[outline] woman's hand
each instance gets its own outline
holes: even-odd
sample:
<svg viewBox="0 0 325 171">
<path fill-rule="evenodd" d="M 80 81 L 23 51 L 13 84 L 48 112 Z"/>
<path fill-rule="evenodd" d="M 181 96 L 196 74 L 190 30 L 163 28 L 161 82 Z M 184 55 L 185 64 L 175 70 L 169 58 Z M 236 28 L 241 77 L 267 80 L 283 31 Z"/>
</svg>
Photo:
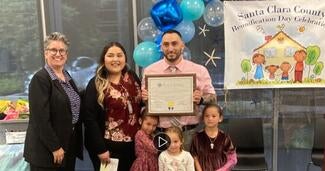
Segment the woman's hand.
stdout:
<svg viewBox="0 0 325 171">
<path fill-rule="evenodd" d="M 54 163 L 57 164 L 61 164 L 64 158 L 64 153 L 65 153 L 63 149 L 61 148 L 57 150 L 53 152 L 52 152 L 54 160 Z"/>
<path fill-rule="evenodd" d="M 101 154 L 98 154 L 99 160 L 100 158 L 101 163 L 104 163 L 106 165 L 110 163 L 110 155 L 109 151 L 107 151 Z"/>
</svg>

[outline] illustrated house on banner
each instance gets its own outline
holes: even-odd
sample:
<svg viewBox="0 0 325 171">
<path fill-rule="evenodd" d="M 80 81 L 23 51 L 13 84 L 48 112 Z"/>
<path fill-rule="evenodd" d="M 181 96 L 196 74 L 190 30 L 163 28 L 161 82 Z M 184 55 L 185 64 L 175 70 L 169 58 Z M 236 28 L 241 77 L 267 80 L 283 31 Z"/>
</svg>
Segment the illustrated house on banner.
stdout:
<svg viewBox="0 0 325 171">
<path fill-rule="evenodd" d="M 285 61 L 289 62 L 292 66 L 295 62 L 293 56 L 295 52 L 295 51 L 300 50 L 302 49 L 306 51 L 306 48 L 299 43 L 284 32 L 281 30 L 272 37 L 271 35 L 265 36 L 265 40 L 266 42 L 257 48 L 253 50 L 255 54 L 256 53 L 259 53 L 264 54 L 265 58 L 266 56 L 266 61 L 265 65 L 279 65 L 284 61 Z"/>
</svg>

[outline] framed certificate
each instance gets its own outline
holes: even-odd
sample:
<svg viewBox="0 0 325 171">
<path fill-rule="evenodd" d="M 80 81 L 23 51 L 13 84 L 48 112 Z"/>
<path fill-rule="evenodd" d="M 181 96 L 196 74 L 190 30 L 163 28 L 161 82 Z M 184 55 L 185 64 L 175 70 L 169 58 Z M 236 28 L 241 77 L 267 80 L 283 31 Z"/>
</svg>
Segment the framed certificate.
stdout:
<svg viewBox="0 0 325 171">
<path fill-rule="evenodd" d="M 196 86 L 195 74 L 164 74 L 162 75 L 147 75 L 145 77 L 148 94 L 147 110 L 149 115 L 169 115 L 173 116 L 178 115 L 195 115 L 194 110 L 193 96 L 193 92 Z"/>
</svg>

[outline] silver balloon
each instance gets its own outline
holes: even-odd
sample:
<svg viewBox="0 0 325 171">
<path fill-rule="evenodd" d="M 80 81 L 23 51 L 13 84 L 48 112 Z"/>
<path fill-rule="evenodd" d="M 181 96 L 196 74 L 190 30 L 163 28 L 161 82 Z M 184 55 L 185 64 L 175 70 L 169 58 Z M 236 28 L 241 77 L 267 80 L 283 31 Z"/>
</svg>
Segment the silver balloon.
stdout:
<svg viewBox="0 0 325 171">
<path fill-rule="evenodd" d="M 154 22 L 151 17 L 147 17 L 143 19 L 142 19 L 139 23 L 137 27 L 137 31 L 138 35 L 142 40 L 147 41 L 154 41 L 157 36 L 158 35 L 162 32 L 156 27 Z"/>
<path fill-rule="evenodd" d="M 185 47 L 183 50 L 183 58 L 189 60 L 191 60 L 191 52 L 189 48 Z"/>
<path fill-rule="evenodd" d="M 222 25 L 224 22 L 224 7 L 222 2 L 218 0 L 212 0 L 207 4 L 203 15 L 204 17 L 205 22 L 210 26 L 215 27 Z"/>
</svg>

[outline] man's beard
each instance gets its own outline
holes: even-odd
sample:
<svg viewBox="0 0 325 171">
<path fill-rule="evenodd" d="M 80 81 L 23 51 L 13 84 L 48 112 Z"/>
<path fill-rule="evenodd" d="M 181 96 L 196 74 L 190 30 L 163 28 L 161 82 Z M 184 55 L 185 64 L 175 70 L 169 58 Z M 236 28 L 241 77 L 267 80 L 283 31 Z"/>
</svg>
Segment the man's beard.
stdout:
<svg viewBox="0 0 325 171">
<path fill-rule="evenodd" d="M 171 58 L 167 55 L 165 55 L 167 60 L 168 61 L 172 63 L 178 60 L 179 58 L 180 60 L 181 54 L 182 53 L 176 53 L 178 54 L 173 54 Z"/>
</svg>

